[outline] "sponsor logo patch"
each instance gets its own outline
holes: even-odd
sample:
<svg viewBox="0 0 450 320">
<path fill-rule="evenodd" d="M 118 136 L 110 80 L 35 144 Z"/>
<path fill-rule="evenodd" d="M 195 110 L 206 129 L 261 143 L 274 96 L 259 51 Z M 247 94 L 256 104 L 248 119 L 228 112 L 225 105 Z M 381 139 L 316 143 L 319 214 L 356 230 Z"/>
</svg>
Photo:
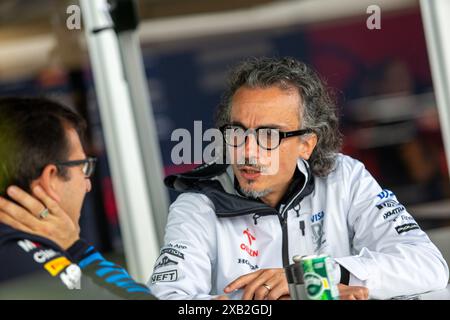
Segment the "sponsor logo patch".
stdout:
<svg viewBox="0 0 450 320">
<path fill-rule="evenodd" d="M 57 275 L 65 268 L 72 263 L 65 257 L 60 257 L 47 262 L 44 266 L 44 267 L 52 276 L 56 276 Z"/>
<path fill-rule="evenodd" d="M 415 222 L 415 220 L 412 216 L 408 215 L 404 214 L 406 215 L 401 215 L 400 217 L 402 221 L 406 221 Z"/>
<path fill-rule="evenodd" d="M 175 261 L 170 259 L 168 256 L 162 256 L 162 257 L 158 263 L 156 264 L 154 268 L 155 270 L 159 268 L 171 265 L 176 265 L 179 263 Z"/>
<path fill-rule="evenodd" d="M 322 210 L 321 212 L 314 214 L 311 216 L 311 223 L 316 223 L 322 220 L 325 215 L 325 214 Z"/>
<path fill-rule="evenodd" d="M 380 199 L 380 200 L 389 198 L 395 195 L 394 194 L 392 191 L 391 191 L 387 189 L 384 189 L 382 192 L 377 195 Z"/>
<path fill-rule="evenodd" d="M 44 249 L 46 250 L 41 250 L 34 253 L 33 257 L 36 262 L 39 263 L 43 263 L 51 259 L 57 255 L 60 254 L 51 249 Z"/>
<path fill-rule="evenodd" d="M 184 250 L 187 249 L 187 246 L 179 244 L 173 244 L 169 243 L 167 246 L 172 248 Z"/>
<path fill-rule="evenodd" d="M 256 237 L 252 234 L 248 228 L 242 232 L 245 236 L 246 234 L 248 245 L 242 242 L 240 246 L 241 250 L 246 251 L 251 257 L 255 257 L 259 255 L 259 254 L 258 250 L 255 250 L 252 248 L 251 247 L 254 241 L 256 241 Z"/>
<path fill-rule="evenodd" d="M 259 269 L 259 266 L 255 264 L 256 265 L 251 264 L 247 259 L 243 259 L 239 258 L 238 260 L 238 264 L 244 264 L 249 266 L 251 270 L 255 270 Z"/>
<path fill-rule="evenodd" d="M 401 204 L 397 201 L 393 200 L 388 200 L 386 201 L 381 203 L 375 206 L 379 209 L 395 207 Z"/>
<path fill-rule="evenodd" d="M 174 256 L 184 260 L 184 254 L 177 250 L 173 248 L 165 248 L 161 250 L 161 255 L 166 253 Z"/>
<path fill-rule="evenodd" d="M 401 234 L 412 230 L 419 229 L 420 229 L 419 225 L 416 223 L 409 223 L 395 227 L 396 230 L 398 234 Z"/>
<path fill-rule="evenodd" d="M 81 270 L 78 265 L 74 264 L 70 264 L 65 270 L 65 271 L 60 274 L 60 278 L 67 288 L 71 290 L 76 289 L 81 289 L 81 277 L 82 273 Z"/>
<path fill-rule="evenodd" d="M 383 214 L 383 216 L 384 220 L 385 220 L 394 215 L 398 215 L 399 214 L 405 210 L 405 207 L 403 206 L 399 206 L 401 207 L 398 207 L 390 211 Z"/>
<path fill-rule="evenodd" d="M 161 282 L 173 282 L 177 280 L 178 279 L 178 275 L 177 270 L 170 270 L 164 272 L 154 273 L 151 278 L 152 279 L 152 283 Z"/>
<path fill-rule="evenodd" d="M 38 248 L 39 246 L 35 243 L 29 240 L 21 240 L 16 243 L 26 252 L 29 252 Z"/>
</svg>

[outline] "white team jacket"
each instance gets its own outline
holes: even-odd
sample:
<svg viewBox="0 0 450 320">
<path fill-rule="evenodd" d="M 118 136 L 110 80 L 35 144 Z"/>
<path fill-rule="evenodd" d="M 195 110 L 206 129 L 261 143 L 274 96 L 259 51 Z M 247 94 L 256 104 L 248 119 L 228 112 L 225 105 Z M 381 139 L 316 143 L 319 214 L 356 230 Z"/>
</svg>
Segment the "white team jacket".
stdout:
<svg viewBox="0 0 450 320">
<path fill-rule="evenodd" d="M 384 299 L 400 295 L 407 295 L 445 288 L 448 282 L 449 273 L 447 264 L 439 251 L 417 224 L 414 219 L 398 201 L 391 191 L 383 190 L 360 162 L 347 156 L 338 154 L 335 170 L 325 177 L 313 177 L 313 187 L 303 199 L 294 197 L 280 209 L 280 216 L 287 216 L 285 229 L 289 232 L 282 232 L 282 222 L 277 214 L 257 215 L 263 205 L 258 203 L 253 211 L 242 215 L 239 199 L 247 200 L 239 196 L 233 187 L 234 177 L 230 166 L 219 176 L 207 176 L 207 180 L 219 182 L 225 191 L 212 191 L 202 186 L 181 194 L 170 207 L 164 245 L 148 283 L 152 293 L 160 299 L 208 299 L 214 295 L 223 294 L 223 289 L 231 282 L 240 276 L 261 269 L 283 267 L 283 249 L 290 264 L 294 255 L 318 254 L 328 254 L 350 272 L 350 284 L 367 286 L 371 298 Z M 311 177 L 307 162 L 299 159 L 298 168 L 309 182 Z M 217 207 L 232 207 L 227 214 L 220 216 Z M 241 298 L 241 290 L 230 297 Z M 307 182 L 301 188 L 303 193 Z M 211 200 L 218 194 L 216 201 Z"/>
</svg>

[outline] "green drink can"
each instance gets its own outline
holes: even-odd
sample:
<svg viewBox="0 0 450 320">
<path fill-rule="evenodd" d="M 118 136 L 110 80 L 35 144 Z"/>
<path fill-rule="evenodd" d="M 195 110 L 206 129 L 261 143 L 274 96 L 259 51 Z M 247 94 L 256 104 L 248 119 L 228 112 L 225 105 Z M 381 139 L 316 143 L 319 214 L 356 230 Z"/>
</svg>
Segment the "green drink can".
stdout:
<svg viewBox="0 0 450 320">
<path fill-rule="evenodd" d="M 332 259 L 326 255 L 311 255 L 301 257 L 301 262 L 304 274 L 303 275 L 305 286 L 306 297 L 310 300 L 339 300 L 339 292 L 336 284 L 334 280 L 334 267 Z"/>
</svg>

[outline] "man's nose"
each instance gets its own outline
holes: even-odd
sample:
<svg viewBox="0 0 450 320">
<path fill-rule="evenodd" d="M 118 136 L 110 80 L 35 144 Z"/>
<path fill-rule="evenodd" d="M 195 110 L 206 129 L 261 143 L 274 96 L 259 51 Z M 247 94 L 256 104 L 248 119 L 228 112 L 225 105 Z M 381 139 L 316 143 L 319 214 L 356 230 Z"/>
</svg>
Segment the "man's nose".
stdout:
<svg viewBox="0 0 450 320">
<path fill-rule="evenodd" d="M 254 134 L 248 134 L 245 141 L 245 156 L 248 157 L 257 157 L 258 155 L 258 145 L 256 137 Z"/>
</svg>

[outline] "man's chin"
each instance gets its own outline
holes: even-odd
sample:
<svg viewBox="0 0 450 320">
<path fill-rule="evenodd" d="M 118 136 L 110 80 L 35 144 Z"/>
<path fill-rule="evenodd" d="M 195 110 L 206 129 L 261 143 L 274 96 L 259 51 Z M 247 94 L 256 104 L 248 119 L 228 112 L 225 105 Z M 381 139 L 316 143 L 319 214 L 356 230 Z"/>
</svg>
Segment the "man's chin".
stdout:
<svg viewBox="0 0 450 320">
<path fill-rule="evenodd" d="M 243 194 L 248 197 L 255 198 L 259 198 L 264 197 L 271 193 L 271 189 L 268 188 L 263 186 L 258 185 L 258 183 L 254 181 L 250 182 L 240 183 L 240 189 Z"/>
</svg>

